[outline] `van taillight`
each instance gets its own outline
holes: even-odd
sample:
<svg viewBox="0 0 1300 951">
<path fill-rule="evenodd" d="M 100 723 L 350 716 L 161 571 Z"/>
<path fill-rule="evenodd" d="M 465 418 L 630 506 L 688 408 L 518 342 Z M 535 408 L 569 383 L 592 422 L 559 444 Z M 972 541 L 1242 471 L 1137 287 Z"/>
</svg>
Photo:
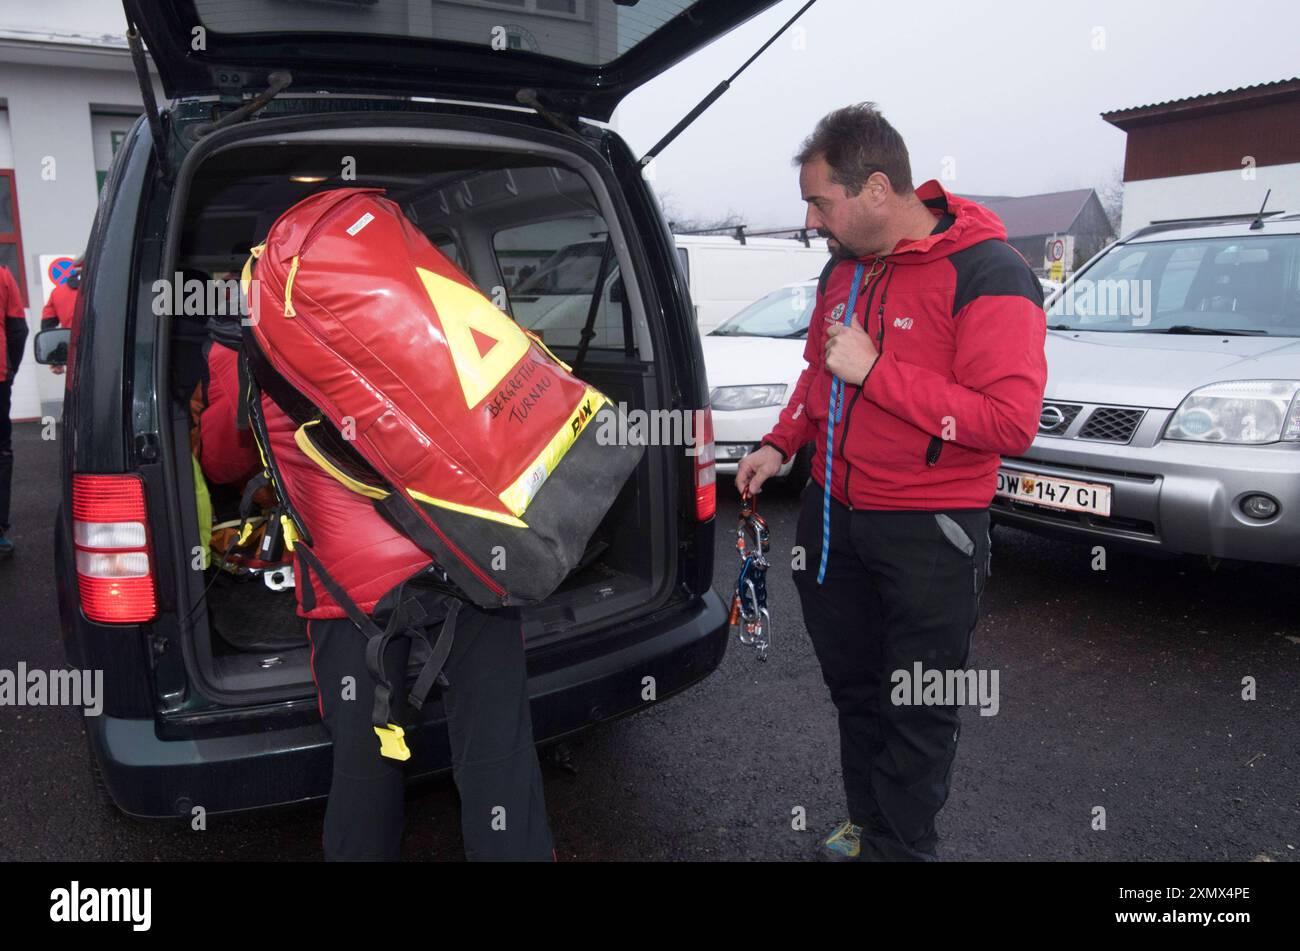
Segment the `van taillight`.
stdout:
<svg viewBox="0 0 1300 951">
<path fill-rule="evenodd" d="M 74 474 L 72 488 L 72 522 L 76 564 L 82 609 L 88 619 L 105 623 L 136 623 L 151 620 L 156 615 L 156 600 L 143 485 L 139 476 Z"/>
<path fill-rule="evenodd" d="M 695 457 L 695 498 L 696 516 L 698 521 L 706 521 L 714 517 L 716 510 L 716 475 L 714 434 L 712 421 L 711 408 L 707 407 L 700 411 L 700 422 L 697 438 L 698 453 Z"/>
</svg>

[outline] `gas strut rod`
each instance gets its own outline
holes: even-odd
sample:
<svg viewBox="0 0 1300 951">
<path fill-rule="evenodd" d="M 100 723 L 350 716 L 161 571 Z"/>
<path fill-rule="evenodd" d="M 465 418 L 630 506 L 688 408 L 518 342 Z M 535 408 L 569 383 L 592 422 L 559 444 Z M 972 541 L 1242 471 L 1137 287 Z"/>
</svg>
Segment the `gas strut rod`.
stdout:
<svg viewBox="0 0 1300 951">
<path fill-rule="evenodd" d="M 747 60 L 727 79 L 723 81 L 716 87 L 639 160 L 639 166 L 645 167 L 730 88 L 731 84 L 768 48 L 817 1 L 809 0 L 802 7 Z"/>
</svg>

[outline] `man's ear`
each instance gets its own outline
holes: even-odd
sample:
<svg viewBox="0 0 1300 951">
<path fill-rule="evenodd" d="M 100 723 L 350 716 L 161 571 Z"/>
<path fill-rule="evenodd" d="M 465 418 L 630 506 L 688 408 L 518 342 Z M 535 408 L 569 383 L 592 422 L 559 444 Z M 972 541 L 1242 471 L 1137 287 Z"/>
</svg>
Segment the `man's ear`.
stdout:
<svg viewBox="0 0 1300 951">
<path fill-rule="evenodd" d="M 876 171 L 869 176 L 866 182 L 867 190 L 874 204 L 881 204 L 892 191 L 892 183 L 886 174 L 881 171 Z"/>
</svg>

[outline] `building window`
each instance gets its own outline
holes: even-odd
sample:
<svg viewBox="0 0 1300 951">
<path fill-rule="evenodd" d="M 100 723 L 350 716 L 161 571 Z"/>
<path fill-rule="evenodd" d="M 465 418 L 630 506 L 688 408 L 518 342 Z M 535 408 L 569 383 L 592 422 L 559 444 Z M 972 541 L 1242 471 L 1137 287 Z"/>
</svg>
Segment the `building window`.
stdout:
<svg viewBox="0 0 1300 951">
<path fill-rule="evenodd" d="M 17 202 L 16 186 L 13 169 L 0 169 L 0 264 L 8 268 L 14 276 L 24 299 L 28 299 L 25 281 L 25 269 L 22 265 L 23 259 L 19 216 Z"/>
</svg>

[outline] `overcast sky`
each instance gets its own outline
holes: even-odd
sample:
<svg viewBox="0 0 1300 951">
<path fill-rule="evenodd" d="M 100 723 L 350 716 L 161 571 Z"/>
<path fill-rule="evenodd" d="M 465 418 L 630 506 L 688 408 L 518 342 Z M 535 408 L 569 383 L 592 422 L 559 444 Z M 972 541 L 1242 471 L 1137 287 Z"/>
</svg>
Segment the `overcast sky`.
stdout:
<svg viewBox="0 0 1300 951">
<path fill-rule="evenodd" d="M 1292 0 L 1075 0 L 1068 2 L 1033 0 L 819 0 L 790 33 L 762 55 L 723 97 L 666 151 L 655 166 L 655 186 L 683 216 L 706 219 L 733 210 L 754 226 L 801 224 L 804 215 L 790 158 L 821 115 L 851 101 L 875 100 L 909 145 L 916 184 L 941 175 L 948 157 L 957 177 L 943 183 L 958 193 L 1018 195 L 1100 185 L 1122 165 L 1125 135 L 1099 118 L 1106 111 L 1300 76 L 1300 4 Z M 783 1 L 631 94 L 615 115 L 615 123 L 635 151 L 643 152 L 798 9 L 805 0 Z M 116 0 L 44 0 L 40 5 L 0 8 L 0 22 L 47 23 L 50 29 L 121 34 L 125 22 Z"/>
<path fill-rule="evenodd" d="M 1098 185 L 1123 162 L 1125 135 L 1099 118 L 1106 111 L 1300 76 L 1300 3 L 1271 0 L 1229 3 L 1206 0 L 1091 0 L 1087 2 L 819 0 L 802 19 L 803 36 L 778 41 L 657 161 L 654 184 L 687 217 L 712 217 L 733 209 L 752 225 L 801 224 L 804 214 L 790 157 L 821 115 L 843 104 L 874 100 L 908 143 L 916 183 L 940 176 L 945 157 L 952 157 L 957 177 L 943 184 L 958 193 L 1018 195 Z M 805 1 L 785 0 L 627 97 L 614 119 L 620 131 L 638 153 L 649 148 L 703 95 L 736 68 Z"/>
</svg>

